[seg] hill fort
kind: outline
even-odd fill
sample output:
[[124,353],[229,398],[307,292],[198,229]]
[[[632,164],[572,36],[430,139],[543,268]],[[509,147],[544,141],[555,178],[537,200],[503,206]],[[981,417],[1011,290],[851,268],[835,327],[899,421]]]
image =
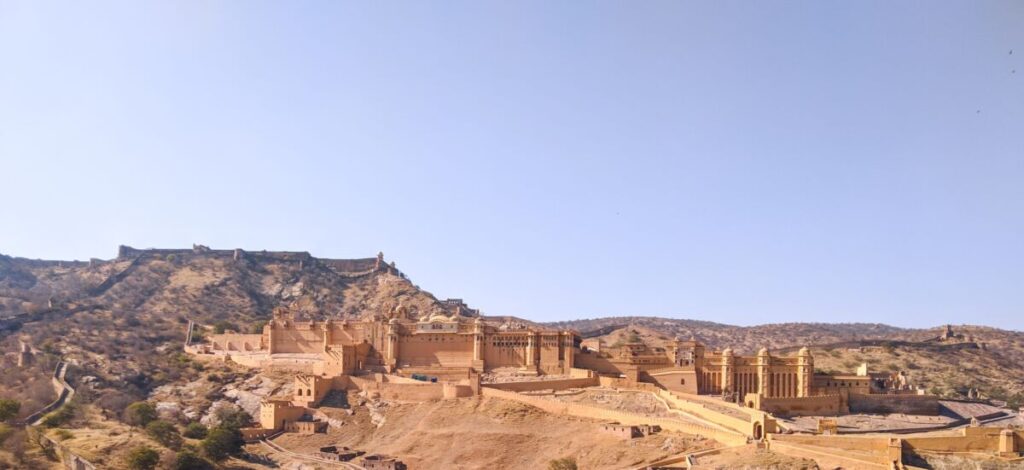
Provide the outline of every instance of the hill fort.
[[[376,469],[425,468],[542,468],[558,458],[576,461],[583,468],[726,468],[757,461],[776,468],[941,468],[945,465],[1023,466],[1024,420],[1010,400],[993,398],[995,387],[979,391],[986,369],[1018,374],[1008,333],[949,326],[933,331],[876,327],[876,337],[858,338],[824,326],[744,327],[651,318],[541,324],[510,317],[491,317],[458,298],[439,299],[421,289],[383,255],[353,259],[322,259],[305,252],[219,250],[195,244],[191,249],[138,249],[120,245],[116,259],[66,262],[0,257],[0,299],[5,367],[17,372],[0,393],[15,394],[33,380],[53,385],[54,401],[26,407],[16,423],[41,435],[37,444],[67,468],[122,468],[132,445],[160,446],[144,434],[125,433],[124,404],[128,397],[153,405],[173,428],[198,423],[215,427],[225,410],[240,409],[250,417],[237,431],[246,443],[243,452],[264,457],[271,464]],[[926,365],[922,355],[955,358],[968,388],[948,391],[935,385],[948,365]],[[53,426],[42,424],[60,412],[77,417]]]

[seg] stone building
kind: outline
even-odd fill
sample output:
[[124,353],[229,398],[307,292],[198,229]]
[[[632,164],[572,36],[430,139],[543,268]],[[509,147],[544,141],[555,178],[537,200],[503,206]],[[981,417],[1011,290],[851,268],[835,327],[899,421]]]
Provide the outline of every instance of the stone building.
[[639,342],[628,343],[616,348],[584,341],[588,347],[575,351],[576,357],[574,361],[577,367],[594,370],[606,374],[620,374],[633,381],[651,383],[665,389],[684,393],[726,396],[738,400],[752,393],[768,398],[792,398],[839,394],[843,390],[854,393],[870,393],[872,380],[871,376],[815,374],[813,357],[807,348],[803,348],[794,356],[774,356],[764,347],[755,355],[737,355],[730,347],[720,351],[707,351],[704,345],[698,341],[677,339],[668,348],[654,348]]
[[434,376],[466,378],[471,374],[499,368],[519,368],[523,373],[546,374],[568,374],[573,367],[575,334],[569,331],[528,328],[507,331],[485,323],[480,318],[438,313],[411,320],[400,308],[386,318],[379,315],[363,321],[318,321],[297,319],[286,308],[276,310],[261,334],[244,334],[230,333],[211,335],[206,343],[187,346],[190,353],[228,356],[241,364],[255,366],[289,366],[327,377],[358,372],[424,373]]

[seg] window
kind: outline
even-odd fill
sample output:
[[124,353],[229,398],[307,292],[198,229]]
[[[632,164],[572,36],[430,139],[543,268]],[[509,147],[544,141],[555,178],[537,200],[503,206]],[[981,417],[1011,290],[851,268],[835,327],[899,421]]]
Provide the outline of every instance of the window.
[[685,378],[684,378],[680,380],[680,384],[683,385],[685,385]]

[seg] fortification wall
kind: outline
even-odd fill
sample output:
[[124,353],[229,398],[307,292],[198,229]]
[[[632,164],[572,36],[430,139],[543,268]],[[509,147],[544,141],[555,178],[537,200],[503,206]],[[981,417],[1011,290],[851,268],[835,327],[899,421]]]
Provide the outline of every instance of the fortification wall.
[[[904,445],[908,449],[915,451],[949,453],[994,453],[998,451],[999,437],[1004,428],[988,427],[970,427],[961,429],[961,436],[909,437],[903,439]],[[1024,448],[1024,430],[1014,430],[1014,438],[1017,449]]]
[[664,389],[687,393],[698,393],[698,385],[696,371],[679,368],[667,368],[644,371],[640,373],[639,377],[642,381],[653,383]]
[[940,413],[941,407],[936,396],[928,395],[912,395],[850,394],[849,399],[849,409],[851,413],[876,413],[880,414],[899,413],[921,415],[936,415]]
[[274,328],[272,339],[273,343],[272,350],[275,354],[280,353],[317,353],[323,351],[323,333],[317,329],[300,329],[293,327],[288,328]]
[[444,388],[442,383],[429,383],[419,382],[415,383],[401,382],[382,382],[361,377],[349,377],[351,385],[361,391],[378,392],[382,398],[387,400],[420,402],[434,400],[444,399]]
[[620,374],[625,371],[617,365],[613,363],[607,358],[602,357],[598,354],[594,352],[587,352],[579,351],[574,357],[574,362],[576,367],[581,368],[590,369],[602,374]]
[[897,462],[901,459],[901,455],[889,455],[889,449],[865,450],[847,450],[839,448],[825,447],[828,443],[811,444],[801,443],[779,438],[789,436],[774,434],[769,437],[769,449],[776,452],[793,457],[813,459],[820,465],[826,468],[842,468],[892,470],[893,466],[893,461]]
[[209,340],[214,350],[227,351],[258,351],[265,348],[262,341],[263,334],[250,334],[226,333],[224,334],[217,334],[209,336]]
[[782,416],[832,416],[847,412],[842,395],[824,395],[805,397],[775,398],[769,398],[754,394],[749,394],[746,401],[753,404],[752,408]]
[[399,366],[426,367],[432,366],[449,367],[471,367],[473,356],[473,335],[464,335],[422,334],[421,335],[399,336],[398,359]]
[[573,416],[603,421],[615,421],[625,425],[636,425],[647,424],[658,425],[664,430],[696,435],[704,436],[729,445],[739,445],[747,442],[747,437],[739,433],[720,430],[694,423],[688,423],[673,419],[655,417],[573,403],[566,403],[539,397],[522,395],[518,393],[485,387],[480,390],[483,396],[515,401],[527,404],[553,414]]
[[744,433],[751,433],[752,429],[752,421],[749,419],[743,419],[720,412],[702,403],[697,403],[683,399],[670,392],[662,390],[658,390],[657,394],[676,408],[717,424]]
[[547,390],[564,390],[574,388],[582,388],[600,385],[597,377],[591,377],[589,378],[574,378],[554,380],[546,380],[492,384],[486,384],[485,387],[501,390],[517,392]]

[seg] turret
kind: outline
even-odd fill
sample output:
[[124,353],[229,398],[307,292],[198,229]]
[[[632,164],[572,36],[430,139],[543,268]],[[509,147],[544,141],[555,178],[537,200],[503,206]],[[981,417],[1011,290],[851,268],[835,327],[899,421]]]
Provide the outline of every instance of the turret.
[[757,392],[764,396],[769,396],[771,388],[771,375],[770,371],[771,361],[771,357],[767,348],[763,347],[758,351],[757,358],[757,362],[758,388]]
[[797,391],[798,397],[806,397],[811,395],[811,384],[813,376],[813,357],[807,347],[803,347],[798,351],[797,364],[798,371],[797,374]]
[[733,391],[733,385],[734,357],[732,347],[728,347],[722,351],[721,382],[721,387],[723,395],[731,395]]

